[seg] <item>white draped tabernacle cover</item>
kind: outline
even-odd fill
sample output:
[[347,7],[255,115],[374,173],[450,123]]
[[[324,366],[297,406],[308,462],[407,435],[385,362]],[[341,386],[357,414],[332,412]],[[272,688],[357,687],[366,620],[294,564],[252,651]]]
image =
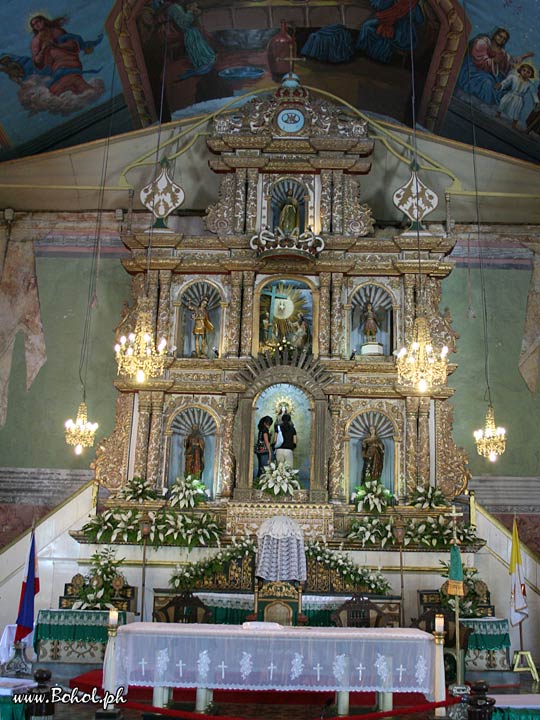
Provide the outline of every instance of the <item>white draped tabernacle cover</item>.
[[307,570],[303,531],[297,522],[287,516],[273,516],[262,523],[257,533],[258,540],[256,576],[268,581],[305,581],[307,577]]
[[107,654],[104,671],[106,677],[113,661],[116,688],[130,686],[173,687],[188,687],[255,690],[276,690],[419,692],[432,699],[434,695],[434,640],[432,635],[414,628],[311,628],[281,627],[274,624],[246,623],[242,626],[199,624],[136,623],[119,627],[114,652]]

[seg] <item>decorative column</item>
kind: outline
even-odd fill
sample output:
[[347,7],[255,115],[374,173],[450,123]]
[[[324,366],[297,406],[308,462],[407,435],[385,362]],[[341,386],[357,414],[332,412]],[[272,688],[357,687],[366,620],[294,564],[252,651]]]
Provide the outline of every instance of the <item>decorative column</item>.
[[247,173],[245,168],[240,168],[236,170],[235,179],[235,196],[234,219],[234,229],[236,233],[243,234],[245,230],[246,192],[246,183]]
[[418,397],[406,397],[406,426],[405,449],[406,458],[405,459],[405,470],[407,495],[410,495],[416,486],[416,481],[417,469],[416,465],[417,455],[417,427]]
[[335,170],[332,172],[333,178],[332,207],[332,232],[335,234],[341,234],[343,231],[343,175],[342,171]]
[[327,399],[315,399],[313,430],[314,431],[311,481],[310,488],[310,502],[326,502],[328,497],[327,482],[328,465],[327,464],[327,434],[329,430],[327,420],[328,412]]
[[146,468],[146,477],[153,487],[160,489],[159,480],[159,475],[161,451],[161,442],[163,419],[164,392],[151,392],[151,417],[149,431],[148,450]]
[[418,422],[418,483],[425,485],[429,485],[430,475],[429,438],[429,417],[430,397],[423,397],[419,399]]
[[256,231],[257,221],[257,190],[259,175],[257,168],[249,168],[247,171],[247,187],[246,210],[246,232],[253,233]]
[[172,273],[170,270],[159,270],[159,295],[157,319],[156,344],[160,342],[161,338],[165,338],[169,343],[170,319],[170,296]]
[[233,442],[234,419],[238,402],[236,394],[227,394],[225,400],[225,415],[222,426],[221,445],[221,454],[219,468],[219,473],[217,495],[218,499],[231,498],[234,484],[235,461],[233,449]]
[[322,357],[328,357],[330,352],[330,287],[331,273],[324,272],[320,274],[319,278],[320,286],[319,330],[318,334],[319,342],[319,352]]
[[237,357],[239,352],[240,322],[241,301],[242,287],[242,273],[238,271],[231,272],[231,297],[229,307],[227,326],[227,335],[228,341],[227,356]]
[[150,301],[150,310],[154,323],[157,321],[158,305],[159,276],[158,271],[150,270],[148,274],[148,297]]
[[407,344],[412,336],[414,321],[416,316],[415,299],[416,277],[410,274],[404,276],[404,304],[403,313],[404,333],[403,344]]
[[252,349],[253,313],[253,305],[254,285],[255,273],[251,271],[243,271],[243,299],[242,303],[241,352],[241,356],[250,356]]
[[250,472],[251,467],[250,463],[253,456],[254,438],[251,430],[252,424],[252,402],[250,398],[241,398],[238,404],[237,419],[234,427],[246,429],[236,437],[236,455],[237,459],[236,476],[236,481],[234,491],[234,499],[238,501],[245,501],[251,499],[251,489],[252,485],[251,481]]
[[340,420],[342,400],[340,396],[330,396],[330,403],[331,427],[331,442],[329,472],[329,500],[341,502],[345,501],[344,477],[343,434]]
[[134,471],[134,476],[139,477],[146,477],[148,450],[150,418],[152,400],[150,392],[139,392],[138,397],[138,416]]
[[320,220],[321,224],[320,233],[330,233],[332,225],[332,171],[328,170],[322,170],[320,176],[321,185],[320,208]]
[[331,329],[330,339],[331,341],[331,353],[332,357],[341,357],[342,353],[343,325],[343,309],[341,300],[343,281],[343,273],[332,273],[332,306]]

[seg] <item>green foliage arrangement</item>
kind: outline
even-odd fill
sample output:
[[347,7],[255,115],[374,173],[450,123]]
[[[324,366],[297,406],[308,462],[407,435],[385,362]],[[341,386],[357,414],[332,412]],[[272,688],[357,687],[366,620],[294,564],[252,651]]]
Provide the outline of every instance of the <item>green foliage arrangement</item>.
[[391,517],[365,516],[353,522],[351,529],[346,538],[358,540],[362,543],[362,547],[371,546],[383,547],[393,544],[393,535],[392,531],[393,525],[393,520]]

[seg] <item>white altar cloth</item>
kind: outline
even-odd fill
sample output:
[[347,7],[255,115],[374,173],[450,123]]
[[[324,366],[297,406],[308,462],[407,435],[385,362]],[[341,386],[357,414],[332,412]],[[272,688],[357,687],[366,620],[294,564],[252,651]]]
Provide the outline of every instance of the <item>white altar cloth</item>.
[[342,691],[421,692],[431,700],[434,696],[435,646],[433,636],[415,628],[300,628],[294,627],[266,628],[203,624],[136,623],[119,627],[113,653],[107,653],[104,672],[107,677],[110,664],[114,662],[115,687],[139,686],[162,687],[192,687],[213,689]]

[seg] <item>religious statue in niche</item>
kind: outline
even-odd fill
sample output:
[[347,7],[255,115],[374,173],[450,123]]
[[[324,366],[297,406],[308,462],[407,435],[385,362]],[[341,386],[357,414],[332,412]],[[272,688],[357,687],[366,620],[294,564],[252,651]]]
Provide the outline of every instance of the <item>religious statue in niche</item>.
[[373,306],[371,302],[367,302],[364,314],[363,330],[366,342],[373,343],[377,341],[377,332],[379,327]]
[[376,430],[375,426],[369,426],[369,434],[362,440],[362,453],[363,463],[361,477],[362,484],[367,480],[380,480],[383,472],[384,460],[384,445]]
[[259,343],[261,351],[269,350],[274,351],[285,344],[292,350],[305,351],[310,352],[312,341],[312,302],[311,291],[307,285],[300,281],[285,281],[281,280],[271,282],[263,287],[261,291],[259,332]]
[[200,478],[204,470],[204,459],[205,441],[200,431],[199,425],[194,424],[189,435],[185,438],[185,476],[192,475]]
[[351,298],[351,331],[350,335],[351,345],[350,351],[353,358],[358,353],[362,355],[390,355],[392,351],[392,300],[387,291],[381,287],[373,285],[362,286]]
[[293,193],[290,188],[287,192],[285,200],[281,208],[279,226],[286,235],[291,235],[295,230],[299,232],[299,222],[298,201],[293,197]]
[[207,356],[208,350],[207,333],[214,330],[214,326],[209,318],[208,305],[208,297],[203,297],[197,307],[189,302],[188,307],[192,312],[192,318],[194,322],[192,331],[194,336],[195,344],[195,349],[192,354],[196,357],[202,358]]
[[283,179],[273,186],[270,199],[270,215],[272,219],[272,225],[271,232],[275,235],[286,237],[299,237],[306,229],[306,188],[295,180],[289,179]]

